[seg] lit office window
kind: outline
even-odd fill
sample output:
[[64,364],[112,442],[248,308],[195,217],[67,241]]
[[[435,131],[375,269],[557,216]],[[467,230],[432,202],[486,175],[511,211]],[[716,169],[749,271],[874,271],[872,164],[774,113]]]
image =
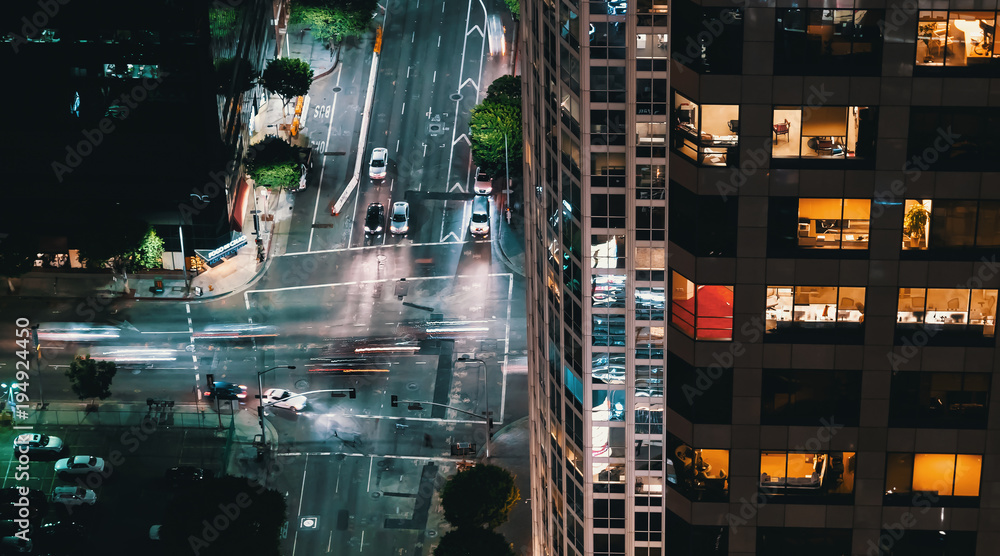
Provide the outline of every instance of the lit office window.
[[636,124],[636,138],[637,142],[636,153],[636,157],[666,157],[667,131],[667,122],[640,122]]
[[626,156],[624,152],[592,152],[590,157],[591,159],[591,187],[617,187],[624,188],[626,185]]
[[732,339],[733,298],[733,290],[732,286],[710,285],[697,286],[674,270],[672,278],[671,323],[687,335],[697,340],[718,340],[727,341]]
[[940,497],[979,497],[982,463],[982,455],[973,454],[887,453],[886,492],[887,503],[898,501],[909,503],[915,495],[922,496],[932,505],[938,506]]
[[772,147],[772,158],[791,158],[840,160],[873,157],[874,153],[877,120],[874,108],[858,106],[844,107],[823,106],[819,107],[776,107],[773,112],[772,133],[774,140]]
[[690,499],[702,501],[724,501],[728,499],[729,457],[729,450],[719,449],[696,449],[667,433],[665,446],[668,459],[668,472],[673,471],[676,483],[674,488]]
[[794,495],[826,495],[849,494],[853,492],[856,465],[854,452],[803,452],[765,451],[760,454],[760,488],[777,494]]
[[994,45],[996,13],[991,11],[920,11],[917,32],[916,57],[915,62],[917,66],[932,67],[968,67],[990,63],[996,57]]
[[592,235],[590,250],[590,256],[591,268],[625,268],[625,235]]
[[801,198],[799,202],[798,225],[798,246],[805,248],[849,249],[868,249],[870,222],[870,199],[827,199]]
[[767,291],[765,323],[767,333],[778,333],[792,328],[809,329],[858,328],[864,322],[865,300],[865,287],[781,286],[768,286]]
[[914,330],[919,327],[929,331],[952,331],[967,332],[985,337],[992,338],[995,333],[998,290],[939,288],[900,288],[898,298],[897,327],[906,330]]
[[673,122],[672,149],[699,164],[711,166],[738,166],[739,122],[739,105],[699,105],[675,92],[673,103]]
[[776,9],[774,65],[776,75],[880,75],[882,67],[882,52],[883,38],[880,24],[885,18],[885,10],[866,10],[813,8],[805,9]]
[[[666,199],[666,169],[664,165],[641,164],[636,167],[636,199]],[[624,173],[624,166],[622,170]]]
[[917,200],[909,199],[905,201],[903,227],[903,250],[963,248],[979,247],[986,248],[1000,247],[1000,201],[986,200],[933,200],[927,199]]

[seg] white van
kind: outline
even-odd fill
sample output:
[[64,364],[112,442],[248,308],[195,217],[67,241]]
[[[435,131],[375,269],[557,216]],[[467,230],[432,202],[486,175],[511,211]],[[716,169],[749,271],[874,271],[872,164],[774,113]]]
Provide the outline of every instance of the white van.
[[488,196],[476,196],[473,200],[473,206],[470,227],[470,231],[473,236],[479,236],[484,237],[488,235],[490,231],[490,208]]

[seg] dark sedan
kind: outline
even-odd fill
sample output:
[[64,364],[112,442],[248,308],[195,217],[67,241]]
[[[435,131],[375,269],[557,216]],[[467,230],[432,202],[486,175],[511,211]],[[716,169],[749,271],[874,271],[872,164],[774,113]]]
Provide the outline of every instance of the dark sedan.
[[208,398],[215,398],[221,400],[240,400],[246,398],[247,387],[244,385],[237,385],[232,383],[221,381],[216,381],[212,388],[204,392],[204,396]]

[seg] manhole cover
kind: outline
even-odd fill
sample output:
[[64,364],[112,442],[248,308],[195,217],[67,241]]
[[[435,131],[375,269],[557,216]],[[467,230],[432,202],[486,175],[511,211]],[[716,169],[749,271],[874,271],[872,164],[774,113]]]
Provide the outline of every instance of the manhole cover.
[[439,133],[441,130],[441,125],[439,124],[429,124],[429,129],[431,133]]
[[438,532],[434,530],[428,530],[424,533],[427,537],[432,538],[437,536]]
[[418,389],[418,385],[414,382],[411,382],[406,385],[407,390],[414,391]]
[[374,491],[372,492],[371,493],[371,497],[374,499],[381,497],[382,493],[379,491]]
[[342,89],[339,87],[335,87],[331,90],[336,93],[336,92],[340,92]]
[[309,383],[308,380],[303,379],[295,382],[295,387],[299,390],[308,390]]
[[463,97],[464,96],[458,93],[456,93],[451,95],[450,96],[451,100],[456,101],[458,101],[462,99]]

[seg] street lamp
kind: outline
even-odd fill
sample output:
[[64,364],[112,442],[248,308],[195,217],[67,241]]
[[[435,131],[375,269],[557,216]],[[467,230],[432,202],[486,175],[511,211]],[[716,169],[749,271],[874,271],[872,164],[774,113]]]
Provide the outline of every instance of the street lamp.
[[484,391],[486,415],[487,434],[486,441],[486,457],[488,460],[490,453],[490,440],[493,421],[489,410],[488,385],[488,365],[484,360],[477,358],[469,357],[466,353],[457,359],[463,362],[469,362],[474,361],[482,364],[484,371]]
[[277,366],[258,372],[258,398],[259,402],[258,415],[259,422],[261,429],[262,446],[266,447],[266,433],[264,423],[263,395],[262,384],[262,375],[268,372],[278,369],[285,369],[294,370],[296,366]]

